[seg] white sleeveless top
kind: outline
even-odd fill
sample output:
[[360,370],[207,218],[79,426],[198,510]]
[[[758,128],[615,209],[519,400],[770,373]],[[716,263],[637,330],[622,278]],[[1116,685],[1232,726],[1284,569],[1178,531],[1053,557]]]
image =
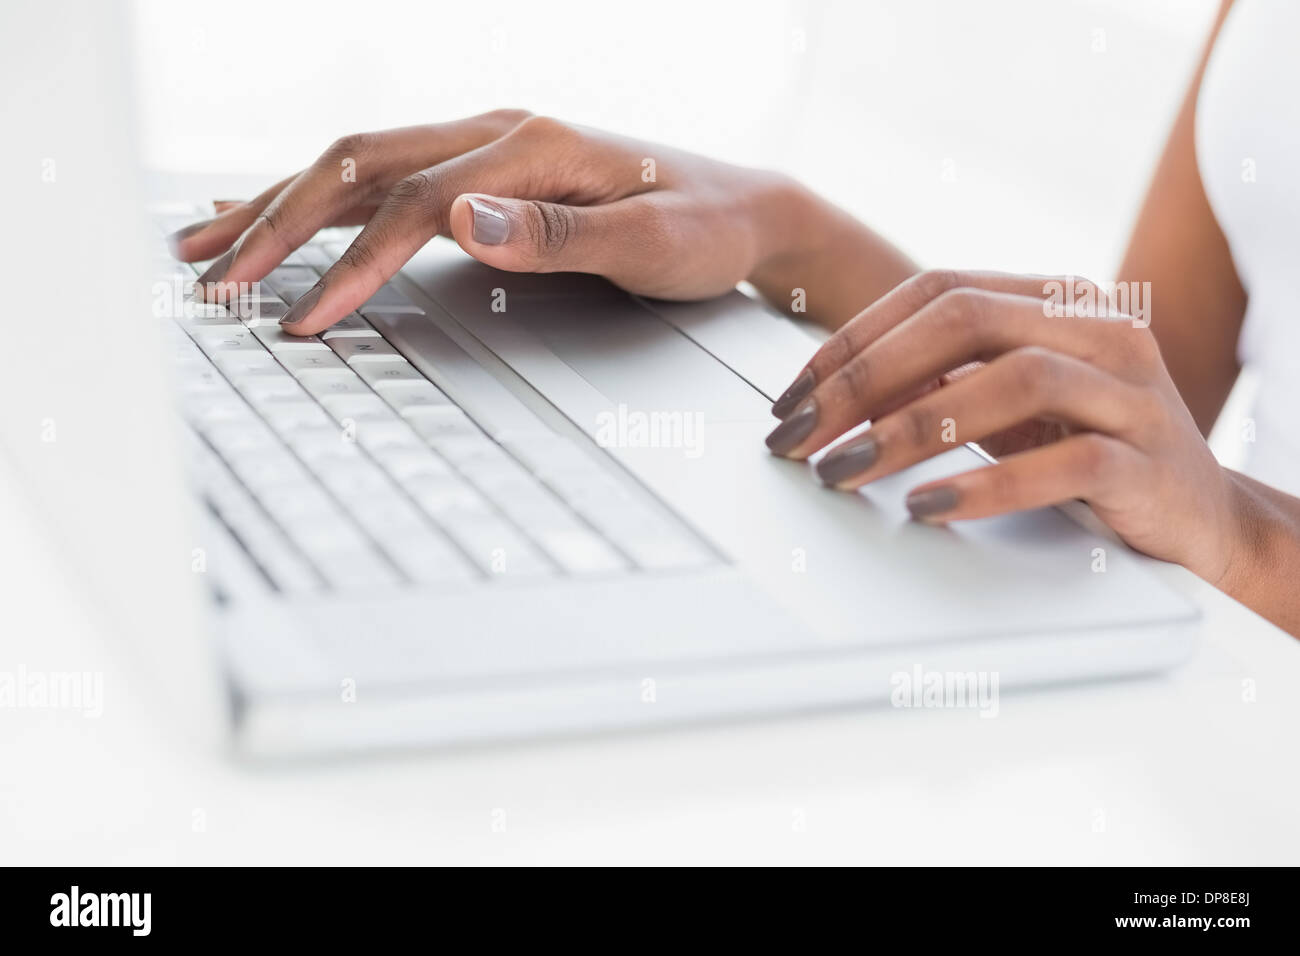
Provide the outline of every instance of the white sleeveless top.
[[1295,0],[1237,0],[1220,32],[1210,57],[1197,102],[1195,145],[1199,170],[1213,211],[1227,239],[1236,268],[1248,296],[1248,307],[1238,347],[1238,358],[1257,373],[1259,384],[1253,412],[1254,441],[1244,426],[1248,474],[1290,494],[1300,496],[1300,50],[1300,3]]

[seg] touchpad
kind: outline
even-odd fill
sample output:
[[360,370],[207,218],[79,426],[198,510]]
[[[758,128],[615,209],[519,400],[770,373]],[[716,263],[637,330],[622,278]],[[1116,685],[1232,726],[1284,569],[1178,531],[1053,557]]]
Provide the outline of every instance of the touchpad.
[[644,413],[691,413],[711,422],[770,421],[770,400],[691,340],[628,295],[598,277],[576,274],[533,275],[502,272],[472,260],[450,242],[434,241],[405,272],[452,317],[579,424],[593,427],[598,415],[621,406]]

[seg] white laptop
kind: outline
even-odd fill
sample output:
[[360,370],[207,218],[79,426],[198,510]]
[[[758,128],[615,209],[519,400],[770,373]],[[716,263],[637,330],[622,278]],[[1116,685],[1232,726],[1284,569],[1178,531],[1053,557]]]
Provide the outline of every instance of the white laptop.
[[[160,197],[134,163],[126,21],[117,5],[83,2],[75,16],[7,6],[3,22],[4,125],[24,148],[3,151],[11,198],[2,255],[10,306],[0,358],[0,438],[12,464],[126,648],[158,676],[160,718],[213,731],[247,755],[330,752],[572,732],[885,701],[899,672],[996,674],[999,688],[1163,670],[1191,653],[1198,613],[1128,550],[1056,508],[940,529],[909,522],[902,497],[916,483],[984,463],[966,446],[852,495],[822,489],[806,465],[769,456],[770,405],[816,347],[806,334],[737,292],[703,304],[642,302],[593,277],[500,274],[471,260],[449,241],[432,241],[372,302],[319,340],[289,340],[274,326],[167,296],[194,272],[166,257],[163,233],[203,214],[193,201],[213,194],[201,181],[171,181]],[[292,301],[348,242],[348,233],[325,231],[262,283],[265,301]]]

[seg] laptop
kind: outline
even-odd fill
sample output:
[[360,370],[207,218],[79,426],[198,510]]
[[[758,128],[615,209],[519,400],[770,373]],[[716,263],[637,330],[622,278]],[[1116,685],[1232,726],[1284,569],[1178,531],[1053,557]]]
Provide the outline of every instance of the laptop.
[[433,240],[363,308],[320,337],[293,339],[269,316],[302,293],[351,240],[349,231],[325,230],[230,310],[185,297],[196,271],[167,255],[164,234],[204,214],[205,181],[151,177],[135,164],[128,24],[120,6],[86,1],[57,19],[25,4],[4,9],[5,129],[22,131],[23,148],[3,151],[12,197],[4,251],[11,301],[0,362],[0,434],[15,474],[138,667],[153,672],[164,719],[251,757],[349,752],[666,724],[889,701],[902,674],[994,675],[999,688],[1161,671],[1187,658],[1194,645],[1198,610],[1152,575],[1147,562],[1068,507],[940,528],[909,521],[903,495],[917,483],[988,463],[967,445],[850,495],[821,488],[806,465],[769,456],[770,405],[817,346],[814,338],[738,291],[698,304],[642,300],[590,275],[507,275],[472,261],[448,240]]

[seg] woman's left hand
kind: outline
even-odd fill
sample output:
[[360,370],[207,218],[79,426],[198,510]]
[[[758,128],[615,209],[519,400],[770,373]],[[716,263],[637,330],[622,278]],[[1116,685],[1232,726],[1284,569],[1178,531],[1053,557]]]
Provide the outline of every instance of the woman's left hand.
[[[772,409],[783,421],[766,440],[773,453],[803,460],[869,419],[871,428],[829,450],[816,466],[820,479],[838,489],[853,489],[972,440],[999,451],[1021,449],[994,464],[917,487],[906,500],[913,516],[932,523],[976,518],[1082,499],[1130,545],[1150,555],[1182,564],[1212,583],[1219,583],[1229,568],[1243,532],[1232,481],[1213,456],[1171,380],[1147,323],[1108,313],[1105,296],[1083,280],[979,273],[929,272],[910,278],[845,325],[821,348]],[[1068,288],[1101,308],[1054,310],[1051,295]]]

